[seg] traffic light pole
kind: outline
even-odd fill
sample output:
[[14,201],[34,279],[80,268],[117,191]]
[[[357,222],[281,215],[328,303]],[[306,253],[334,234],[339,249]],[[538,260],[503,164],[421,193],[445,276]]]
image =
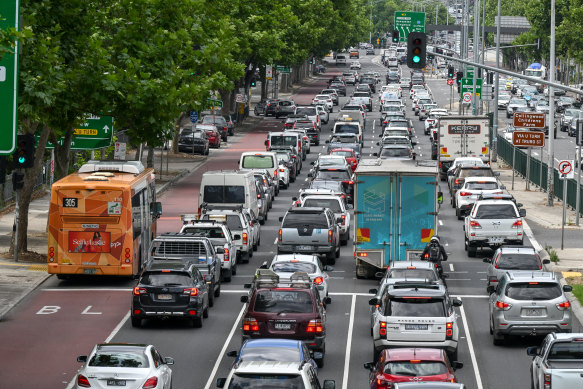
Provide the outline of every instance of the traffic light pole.
[[[499,74],[500,73],[496,72],[495,77],[495,94],[493,112],[493,119],[492,148],[491,159],[493,162],[497,162],[497,152],[498,144],[497,146],[498,136],[498,103],[499,98],[498,94],[499,90]],[[496,68],[500,68],[500,42],[501,22],[500,24],[501,16],[501,0],[498,0],[497,9],[497,17],[498,23],[497,23],[496,46]],[[541,184],[542,187],[542,181]]]
[[18,244],[19,210],[19,194],[20,190],[16,190],[15,193],[15,206],[14,227],[13,225],[14,231],[14,242],[13,249],[14,247],[13,253],[15,262],[18,262]]
[[[554,89],[553,84],[555,80],[556,65],[555,58],[555,0],[551,0],[551,9],[550,54],[549,77],[548,93],[549,97],[549,103],[548,144],[548,154],[549,158],[547,166],[547,206],[552,207],[554,198],[554,115],[555,106],[554,99]],[[564,192],[563,202],[566,203],[566,192]]]

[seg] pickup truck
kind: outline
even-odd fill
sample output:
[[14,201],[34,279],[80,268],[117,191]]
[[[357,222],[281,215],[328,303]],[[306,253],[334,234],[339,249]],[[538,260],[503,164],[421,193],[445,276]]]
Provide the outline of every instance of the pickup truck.
[[530,368],[531,374],[531,388],[538,389],[552,388],[553,389],[570,389],[583,387],[583,333],[551,333],[546,336],[540,348],[536,347],[527,347],[527,354],[533,357]]
[[194,264],[202,274],[209,287],[209,306],[214,306],[214,298],[220,296],[221,284],[220,280],[221,272],[221,265],[220,260],[217,255],[213,244],[210,239],[187,233],[165,233],[155,238],[150,245],[149,256],[149,260],[154,262],[167,261],[177,261]]
[[351,97],[350,105],[351,104],[366,106],[369,112],[373,111],[372,110],[372,100],[369,93],[367,92],[354,92],[354,93]]

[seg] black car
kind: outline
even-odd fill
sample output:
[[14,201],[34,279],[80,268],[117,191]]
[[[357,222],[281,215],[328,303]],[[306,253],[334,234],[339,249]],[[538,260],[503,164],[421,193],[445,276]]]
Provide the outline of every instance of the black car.
[[131,322],[133,327],[140,327],[144,318],[160,318],[164,319],[174,317],[190,320],[193,326],[197,328],[202,327],[203,319],[208,317],[209,301],[209,288],[203,276],[194,264],[170,261],[165,261],[164,263],[156,262],[150,264],[142,272],[138,282],[133,291],[131,307]]
[[228,131],[228,124],[224,117],[219,115],[205,115],[202,119],[200,123],[203,124],[214,124],[221,136],[222,141],[227,141]]
[[337,90],[338,94],[344,96],[346,96],[347,95],[346,86],[343,82],[333,81],[329,86],[330,89],[334,89]]
[[178,152],[198,153],[202,155],[208,155],[210,146],[207,136],[205,131],[197,130],[184,129],[181,133],[178,140]]

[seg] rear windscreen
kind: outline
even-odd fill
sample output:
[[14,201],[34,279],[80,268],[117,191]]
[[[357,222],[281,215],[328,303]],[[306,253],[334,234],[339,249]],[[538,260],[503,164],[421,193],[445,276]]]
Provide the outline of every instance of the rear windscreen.
[[[296,110],[296,114],[301,115],[313,116],[317,114],[316,109],[315,107],[306,107],[304,108],[297,108]],[[320,97],[323,98],[325,97]]]
[[305,387],[302,377],[298,374],[281,374],[259,373],[235,373],[232,378],[227,389],[241,389],[245,388],[266,389],[271,389],[275,388],[280,389],[304,389]]
[[525,283],[510,283],[506,288],[506,296],[515,300],[549,300],[558,298],[563,294],[559,283],[555,283],[523,282]]
[[181,232],[192,234],[197,236],[204,237],[212,239],[215,238],[226,238],[222,228],[214,227],[191,227],[189,228],[184,228]]
[[[273,164],[273,160],[272,156],[264,155],[245,155],[243,159],[241,167],[245,169],[270,169],[274,168]],[[274,144],[277,145],[285,145],[284,143]],[[271,141],[273,142],[274,137]]]
[[293,212],[286,215],[283,221],[282,228],[297,228],[307,226],[312,228],[327,229],[328,227],[327,219],[324,213],[293,213]]
[[483,204],[478,207],[475,218],[478,219],[502,219],[515,218],[517,217],[514,206],[510,204]]
[[420,361],[416,360],[414,361],[395,361],[386,363],[383,369],[383,373],[398,376],[414,377],[425,376],[432,376],[446,374],[448,373],[448,369],[444,363],[439,361]]
[[408,122],[406,121],[391,120],[389,123],[389,127],[408,127]]
[[466,177],[494,177],[494,173],[493,172],[490,168],[480,169],[475,169],[471,168],[473,169],[462,169],[460,172],[459,177],[463,178]]
[[498,188],[498,186],[496,182],[467,182],[465,186],[466,189],[475,190],[494,190]]
[[192,280],[190,276],[186,273],[176,272],[168,272],[164,273],[160,272],[155,272],[149,273],[147,272],[141,277],[140,282],[142,284],[152,286],[187,286],[192,284]]
[[315,179],[320,180],[350,180],[350,176],[349,175],[346,171],[336,170],[319,170],[316,174]]
[[548,360],[583,360],[583,342],[579,341],[573,342],[557,342],[553,344],[548,354]]
[[272,270],[275,272],[288,272],[292,273],[297,272],[305,272],[309,274],[316,272],[316,266],[310,263],[292,262],[278,262],[272,265]]
[[390,270],[389,277],[392,278],[415,279],[426,279],[430,281],[435,281],[437,280],[435,272],[429,269],[394,269]]
[[497,268],[507,270],[541,270],[541,263],[539,259],[536,255],[532,254],[502,254],[496,261]]
[[332,210],[332,212],[337,213],[342,212],[341,208],[340,203],[337,199],[331,198],[333,199],[319,199],[309,198],[304,201],[303,206],[306,207],[319,207],[328,208]]
[[226,222],[227,227],[232,230],[239,230],[243,228],[240,217],[239,215],[226,215],[226,221],[225,219],[225,215],[203,215],[202,218],[204,220],[215,220],[219,221]]
[[270,138],[270,142],[271,146],[297,146],[297,136],[285,136],[281,135],[283,136],[273,136]]
[[257,292],[253,312],[262,312],[277,313],[281,312],[288,313],[309,313],[313,312],[313,304],[311,296],[309,292],[296,290],[265,290]]
[[358,134],[359,132],[359,130],[357,126],[351,125],[337,125],[336,127],[335,125],[334,132],[337,133],[349,133]]
[[220,203],[245,203],[245,191],[243,186],[223,186],[205,185],[204,188],[203,201],[207,203],[213,204]]
[[439,299],[420,297],[413,298],[391,298],[386,307],[385,316],[418,317],[445,317],[446,313],[444,301],[443,299]]
[[383,149],[380,155],[380,157],[409,157],[411,151],[407,148],[385,148],[387,149]]

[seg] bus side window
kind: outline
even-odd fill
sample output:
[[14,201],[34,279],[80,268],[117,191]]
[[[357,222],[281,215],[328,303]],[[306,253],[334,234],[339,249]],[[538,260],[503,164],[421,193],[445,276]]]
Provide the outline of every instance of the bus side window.
[[141,207],[143,206],[141,192],[135,194],[132,198],[132,217],[133,235],[134,240],[141,235],[142,223],[142,212]]

